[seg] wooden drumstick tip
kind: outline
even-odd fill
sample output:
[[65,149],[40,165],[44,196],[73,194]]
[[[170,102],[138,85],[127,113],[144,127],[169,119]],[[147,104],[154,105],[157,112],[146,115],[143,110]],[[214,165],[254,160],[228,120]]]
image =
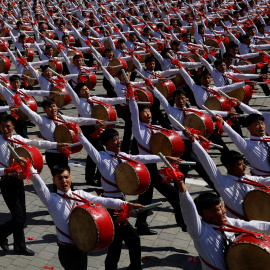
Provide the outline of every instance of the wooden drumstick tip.
[[177,125],[182,131],[187,129],[186,128],[185,126],[184,126],[171,115],[169,114],[168,116],[170,121]]
[[210,115],[214,117],[215,116],[216,116],[213,112],[204,105],[202,105],[202,109],[203,107]]
[[7,145],[9,149],[17,161],[20,161],[20,157],[14,149],[14,148],[9,144]]

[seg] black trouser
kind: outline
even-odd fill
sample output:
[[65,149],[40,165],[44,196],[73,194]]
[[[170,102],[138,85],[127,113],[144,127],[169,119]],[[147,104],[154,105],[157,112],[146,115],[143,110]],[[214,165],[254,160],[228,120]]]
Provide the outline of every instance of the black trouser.
[[118,117],[123,119],[125,121],[124,134],[121,147],[121,151],[124,152],[129,153],[130,147],[130,142],[132,134],[132,127],[131,114],[129,110],[129,108],[124,108],[118,107],[117,113]]
[[[192,165],[191,167],[198,173],[200,177],[202,177],[207,184],[217,193],[218,193],[215,188],[214,185],[210,179],[208,175],[203,166],[197,157],[192,148],[192,145],[190,141],[184,140],[185,146],[185,151],[183,155],[182,154],[181,159],[188,161],[192,161],[196,162],[196,165]],[[180,170],[183,174],[186,179],[186,177],[190,168],[190,166],[186,165],[182,165],[184,166],[181,166]],[[177,189],[178,191],[178,186]]]
[[103,79],[103,86],[104,88],[107,92],[107,97],[111,98],[113,97],[117,97],[117,95],[115,91],[113,86],[111,84],[109,80],[105,77]]
[[[101,175],[97,167],[95,162],[91,159],[89,155],[87,155],[87,159],[85,169],[85,180],[90,184],[95,179],[100,179],[101,177]],[[96,131],[96,128],[93,126],[81,126],[81,129],[84,135],[91,144],[99,151],[104,151],[104,147],[103,146],[98,138],[94,138],[89,135]]]
[[[173,208],[175,213],[176,223],[181,227],[185,227],[185,225],[180,208],[179,197],[179,192],[169,183],[164,183],[162,180],[161,176],[159,174],[156,164],[146,164],[146,166],[150,174],[151,179],[151,183],[147,191],[139,196],[138,199],[138,203],[144,205],[146,205],[151,204],[153,195],[153,188],[155,188],[166,198]],[[137,227],[146,225],[146,222],[148,211],[143,211],[145,212],[139,213],[137,214],[137,218],[136,225]]]
[[137,73],[135,72],[131,72],[130,79],[130,81],[135,81]]
[[65,270],[87,270],[87,253],[79,250],[77,247],[73,247],[73,246],[59,244],[59,248],[58,253],[59,260],[62,266]]
[[20,135],[25,138],[28,138],[27,131],[27,121],[24,121],[20,119],[17,119],[15,122],[15,130],[18,135]]
[[[268,96],[270,95],[270,90],[268,85],[267,84],[264,84],[260,85],[265,95]],[[262,67],[260,74],[266,74],[267,76],[268,72],[268,66],[267,66],[263,68]],[[258,78],[260,79],[255,79],[255,81],[262,82],[263,82],[263,78]],[[258,74],[258,70],[256,67],[255,73]]]
[[109,246],[107,255],[105,261],[105,270],[117,270],[117,265],[120,258],[123,240],[129,250],[130,264],[128,270],[138,270],[142,269],[141,266],[141,251],[140,238],[138,234],[132,225],[128,221],[126,225],[121,222],[119,226],[118,223],[115,223],[116,218],[114,215],[115,210],[109,209],[108,211],[110,214],[114,224],[115,232],[114,239],[111,245]]
[[26,219],[25,193],[23,180],[14,177],[4,176],[0,182],[1,192],[5,201],[7,206],[11,212],[12,218],[8,221],[0,225],[0,241],[5,240],[9,235],[13,234],[14,240],[14,249],[26,249],[24,231],[24,226]]
[[163,114],[161,110],[160,109],[160,101],[155,97],[153,97],[153,104],[150,109],[152,116],[152,120],[151,124],[154,125],[156,125],[158,120],[159,123],[163,128],[170,129],[171,127],[169,122]]
[[92,54],[88,53],[84,53],[83,55],[85,63],[88,67],[92,67],[93,65],[93,58]]

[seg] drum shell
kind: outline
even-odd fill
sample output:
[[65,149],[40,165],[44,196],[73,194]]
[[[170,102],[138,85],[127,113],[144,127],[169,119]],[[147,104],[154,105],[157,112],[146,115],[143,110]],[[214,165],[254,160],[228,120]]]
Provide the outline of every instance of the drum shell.
[[71,46],[75,46],[75,38],[71,35],[69,35],[69,43]]
[[[98,104],[93,107],[93,108],[91,116],[94,118],[106,121],[116,121],[117,119],[117,115],[115,109],[109,104]],[[103,126],[99,126],[99,128],[112,128],[116,125],[105,125]]]
[[242,234],[235,238],[232,244],[229,248],[226,255],[226,262],[229,270],[244,270],[265,269],[269,269],[270,259],[270,239],[267,235],[259,233],[254,233],[255,237],[249,234]]
[[[212,120],[207,114],[201,112],[195,113],[197,112],[193,112],[185,116],[184,122],[183,125],[187,127],[193,128],[197,130],[200,130],[203,136],[206,137],[206,138],[211,136],[213,132],[214,128],[214,124]],[[203,128],[199,128],[202,126],[203,124]]]
[[7,57],[3,56],[0,56],[0,73],[5,73],[9,71],[11,65],[10,61]]
[[[127,69],[127,64],[125,60],[121,58],[113,58],[109,61],[108,66],[109,67],[111,67],[108,70],[109,73],[114,77],[118,76],[118,72],[122,69]],[[117,66],[116,68],[112,68],[115,66]],[[122,66],[119,66],[120,65]]]
[[176,132],[172,130],[163,130],[153,134],[152,135],[150,139],[150,148],[152,153],[156,155],[160,152],[164,155],[167,156],[173,156],[178,157],[182,156],[185,150],[185,146],[183,140],[180,135]]
[[[87,252],[91,252],[101,250],[106,248],[112,243],[114,236],[114,225],[110,215],[107,210],[98,204],[92,202],[91,205],[80,205],[74,208],[71,213],[69,221],[69,227],[70,235],[78,249]],[[94,233],[94,237],[92,237],[92,233]],[[95,232],[91,231],[95,229]]]
[[[39,82],[35,79],[36,80],[31,79],[27,79],[26,81],[29,86],[34,86],[39,84]],[[31,71],[26,69],[24,72],[24,75],[29,76],[31,78],[35,78],[33,74],[32,75]]]
[[34,51],[31,49],[26,49],[26,53],[27,59],[28,62],[32,62],[34,58]]
[[[54,94],[50,94],[50,98],[54,99],[58,108],[61,108],[70,104],[71,100],[71,98],[69,94],[56,96]],[[61,93],[68,93],[65,88],[61,88],[57,86],[53,86],[50,90],[51,91],[53,91]]]
[[253,88],[249,85],[244,85],[246,86],[242,87],[236,89],[232,91],[227,93],[228,95],[228,96],[237,98],[238,99],[242,102],[244,103],[248,103],[252,97],[253,92]]
[[[104,45],[105,48],[111,48],[111,45],[109,40],[105,40]],[[116,48],[118,48],[118,40],[113,38],[112,40],[115,45]]]
[[[97,81],[96,75],[93,73],[88,73],[85,75],[83,76],[87,76],[87,82],[86,80],[85,84],[89,89],[93,89],[96,85]],[[82,82],[80,79],[78,81],[79,83]]]
[[143,164],[139,162],[128,161],[118,165],[116,168],[115,175],[116,183],[121,192],[127,195],[139,195],[147,191],[150,185],[151,180],[149,172],[146,166]]
[[63,69],[63,66],[61,61],[56,59],[52,59],[51,61],[50,59],[48,64],[52,70],[56,71],[57,73],[61,74]]
[[53,33],[49,31],[48,32],[47,30],[45,34],[47,38],[52,39],[54,40],[55,38]]
[[174,84],[171,80],[167,80],[169,81],[161,82],[157,82],[155,85],[155,86],[158,90],[165,98],[169,100],[172,99],[173,95],[173,93],[176,89],[175,85]]
[[211,97],[210,97],[206,100],[205,105],[208,109],[212,110],[225,111],[231,111],[232,107],[228,102],[228,101],[225,97],[221,96],[213,96]]
[[[35,112],[37,112],[37,104],[34,98],[30,96],[20,96],[21,99],[23,103],[25,103],[29,108],[30,109]],[[22,121],[26,121],[30,119],[28,117],[24,112],[23,113],[20,109],[18,112],[19,119],[24,120]]]
[[[43,168],[43,158],[40,152],[36,147],[29,145],[23,145],[14,149],[15,151],[20,157],[29,158],[32,162],[33,167],[39,172],[40,174]],[[11,154],[10,160],[10,164],[12,163],[13,157]]]
[[[65,125],[57,125],[54,131],[54,140],[59,143],[71,143],[71,144],[79,142],[77,137],[74,131],[73,130],[69,130]],[[74,153],[80,152],[82,150],[83,146],[81,144],[76,146],[71,147],[71,152]]]
[[248,220],[260,220],[270,222],[270,213],[269,209],[270,205],[270,191],[259,188],[260,189],[254,189],[247,193],[243,201],[243,208],[246,216]]
[[175,87],[182,87],[186,86],[186,83],[184,79],[180,73],[175,74],[176,77],[172,78],[171,81],[174,83]]
[[91,41],[92,46],[98,49],[95,49],[101,54],[103,54],[105,49],[104,45],[100,41],[94,40],[96,41]]
[[134,93],[136,97],[137,95],[138,101],[145,102],[149,102],[151,103],[147,106],[150,107],[153,105],[153,97],[151,93],[149,92],[151,91],[138,89],[135,88]]

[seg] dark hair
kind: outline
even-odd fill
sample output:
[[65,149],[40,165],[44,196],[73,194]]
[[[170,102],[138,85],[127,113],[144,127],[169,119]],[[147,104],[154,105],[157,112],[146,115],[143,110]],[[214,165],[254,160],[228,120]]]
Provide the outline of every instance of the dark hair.
[[99,138],[101,142],[103,145],[109,140],[117,136],[119,136],[119,134],[117,130],[113,129],[106,129],[101,133]]
[[64,171],[68,171],[70,174],[70,167],[67,165],[56,165],[52,167],[51,173],[53,177],[58,174],[60,174],[64,172]]
[[105,57],[107,52],[113,51],[113,49],[111,48],[105,48],[104,52],[103,53],[104,58]]
[[5,122],[12,122],[13,125],[15,125],[16,119],[12,116],[10,114],[6,114],[2,116],[1,115],[0,122],[0,123]]
[[51,104],[56,104],[55,100],[51,99],[46,99],[42,101],[41,105],[44,110],[47,106],[53,105]]
[[217,67],[217,66],[222,64],[223,63],[225,62],[221,59],[217,59],[214,63],[214,66]]
[[186,92],[182,89],[184,88],[180,88],[176,90],[173,92],[173,99],[178,95],[182,95],[187,96]]
[[122,70],[124,70],[126,73],[129,72],[127,69],[120,69],[117,74],[117,76],[120,76],[122,74]]
[[169,47],[167,48],[165,48],[161,54],[163,58],[164,57],[165,57],[167,53],[171,50],[173,49]]
[[251,36],[247,34],[239,36],[239,40],[241,43],[245,42],[243,41]]
[[204,28],[204,26],[200,24],[199,26],[198,24],[198,31],[199,31]]
[[201,85],[200,80],[202,77],[207,76],[211,76],[211,74],[207,71],[209,70],[204,69],[206,70],[202,70],[204,71],[200,73],[202,74],[197,74],[196,79],[196,84]]
[[139,113],[142,111],[146,109],[149,109],[149,107],[145,105],[138,105],[138,109]]
[[77,54],[73,56],[73,61],[77,60],[78,59],[82,58],[82,56]]
[[223,55],[223,59],[226,58],[230,57],[234,58],[234,55],[233,54],[229,52],[225,52]]
[[10,75],[9,81],[12,82],[18,80],[20,81],[20,77],[17,75],[12,75],[11,77]]
[[82,27],[82,32],[84,32],[90,29],[88,27],[84,27],[83,29]]
[[221,201],[219,197],[215,194],[210,192],[206,192],[201,194],[193,200],[196,206],[198,213],[202,218],[203,216],[203,211],[206,210],[210,209],[213,206],[220,204]]
[[67,37],[69,38],[69,35],[66,35],[66,34],[62,36],[62,40]]
[[23,34],[22,34],[17,38],[19,39],[23,39],[27,37]]
[[180,46],[180,42],[176,40],[174,40],[173,42],[172,40],[171,46],[176,45],[176,46]]
[[145,64],[151,62],[153,62],[154,61],[155,63],[155,58],[151,57],[147,57],[144,62]]
[[47,65],[42,65],[41,68],[42,72],[43,72],[51,66]]
[[226,151],[221,155],[220,160],[224,167],[225,166],[227,169],[227,166],[232,165],[234,165],[237,161],[242,160],[244,160],[244,156],[240,153],[236,151],[232,150],[228,151]]
[[74,89],[74,90],[79,97],[79,93],[82,87],[86,85],[85,83],[78,83]]
[[265,119],[263,115],[259,114],[251,114],[247,116],[244,121],[243,126],[246,127],[250,126],[254,121],[260,120],[264,121]]
[[237,44],[232,41],[230,41],[227,48],[228,49],[237,47],[238,49],[238,44]]
[[48,45],[45,47],[45,51],[49,49],[54,48],[50,45]]
[[20,21],[17,21],[16,23],[17,27],[18,25],[22,25],[24,24]]

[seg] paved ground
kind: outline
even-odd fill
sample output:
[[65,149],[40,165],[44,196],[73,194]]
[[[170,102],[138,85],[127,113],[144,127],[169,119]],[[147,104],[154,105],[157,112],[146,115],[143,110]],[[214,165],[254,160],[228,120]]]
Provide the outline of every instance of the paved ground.
[[[181,231],[177,226],[174,217],[172,209],[166,200],[160,196],[159,192],[154,192],[154,202],[163,200],[164,204],[150,213],[148,220],[152,229],[158,230],[158,235],[154,236],[142,236],[141,239],[143,268],[151,270],[187,269],[202,269],[192,241],[188,234]],[[34,257],[29,257],[13,255],[12,251],[5,253],[0,249],[0,270],[4,269],[9,270],[29,270],[42,269],[46,266],[53,267],[55,270],[62,269],[58,260],[57,251],[55,227],[46,209],[36,195],[31,184],[29,185],[25,182],[27,212],[27,219],[25,231],[26,238],[30,237],[34,237],[33,241],[26,239],[27,245],[37,253]],[[72,178],[76,189],[84,189],[90,192],[94,192],[94,188],[86,185],[84,179],[84,163],[86,155],[84,150],[80,153],[73,155],[70,161]],[[188,174],[187,186],[192,196],[196,196],[200,193],[209,190],[205,182],[200,179],[193,170]],[[88,259],[88,269],[95,269],[100,270],[104,269],[104,262],[107,250],[89,254]],[[256,100],[251,100],[250,104],[256,108],[266,112],[269,108],[268,99],[258,99]],[[0,196],[0,223],[4,222],[10,218],[10,214],[3,200],[2,196]],[[129,257],[127,248],[124,244],[119,265],[119,269],[126,269],[129,263]],[[49,187],[52,182],[50,173],[45,163],[41,176]],[[65,109],[61,109],[66,115],[78,116],[74,106],[70,105]],[[104,95],[105,91],[102,87],[99,75],[99,81],[93,94]],[[211,149],[210,152],[216,163],[223,169],[220,164],[218,151]],[[29,129],[30,138],[35,138],[40,134],[35,126]],[[136,201],[136,196],[128,196],[128,200],[133,202]],[[229,149],[235,149],[235,146],[225,137],[229,144]],[[13,238],[9,237],[10,248],[12,248]],[[136,221],[134,216],[129,219],[132,224]],[[257,94],[262,94],[261,89]]]

